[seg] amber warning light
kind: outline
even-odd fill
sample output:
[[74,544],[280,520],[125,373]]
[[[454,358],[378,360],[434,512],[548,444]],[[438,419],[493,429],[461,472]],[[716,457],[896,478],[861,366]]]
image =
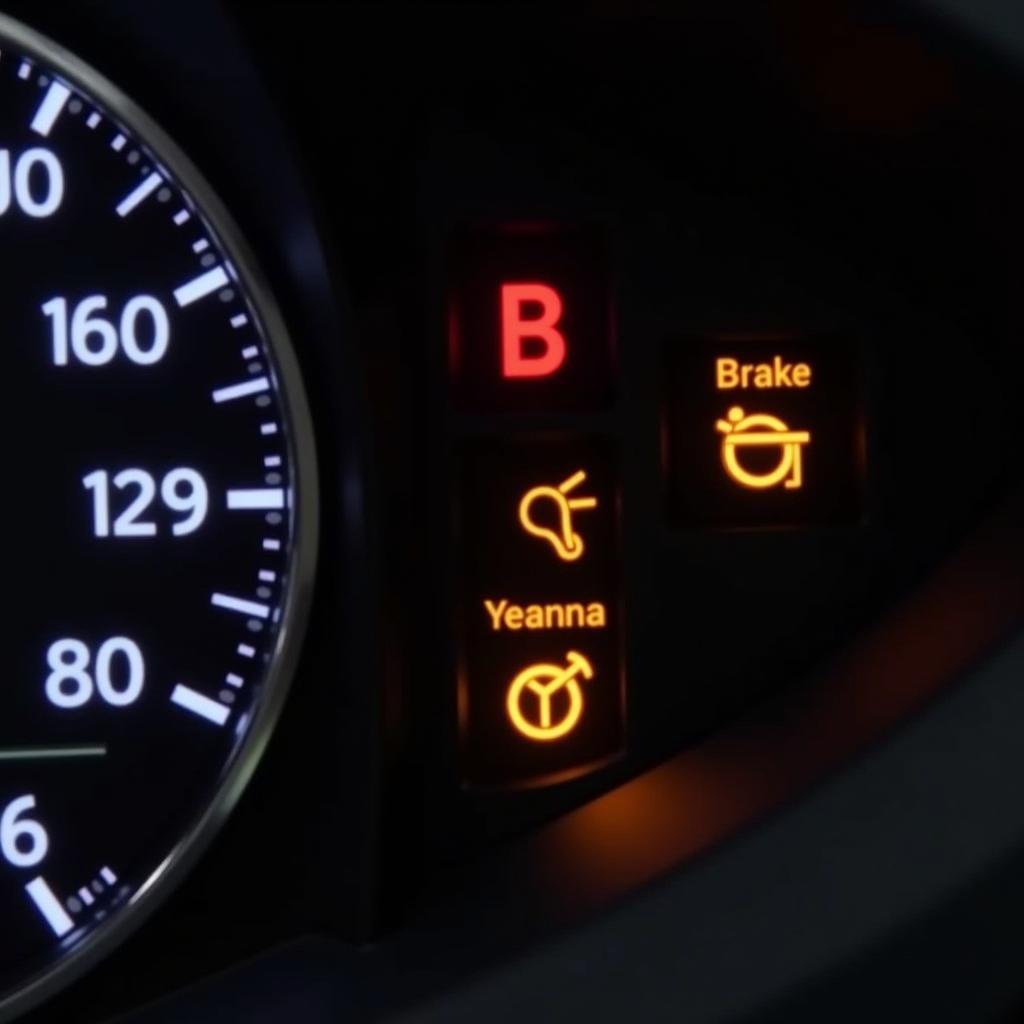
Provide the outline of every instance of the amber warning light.
[[[572,526],[574,513],[595,508],[599,505],[596,497],[570,496],[574,490],[586,480],[586,472],[580,469],[556,487],[545,485],[536,486],[527,491],[519,503],[519,519],[524,529],[532,535],[548,541],[559,558],[565,561],[574,561],[581,557],[584,551],[584,542],[580,533]],[[537,506],[546,503],[553,504],[556,512],[555,519],[557,526],[553,528],[538,521]]]
[[830,336],[817,339],[802,337],[687,340],[672,346],[664,435],[671,511],[681,525],[710,526],[790,527],[855,522],[860,518],[864,453],[860,377],[856,346],[848,340]]
[[[780,484],[787,489],[798,489],[803,486],[802,463],[802,447],[810,443],[811,435],[806,431],[789,431],[786,424],[775,416],[764,414],[747,415],[740,406],[730,409],[726,419],[717,420],[717,430],[725,436],[722,442],[722,460],[727,473],[738,485],[758,489],[774,487]],[[770,447],[778,451],[779,461],[766,472],[751,472],[742,465],[739,451],[754,446],[759,448]]]
[[464,779],[471,786],[539,785],[560,781],[606,762],[621,750],[625,733],[620,611],[617,595],[617,544],[615,484],[605,446],[586,442],[526,441],[479,453],[468,459],[463,500],[464,550],[470,557],[463,578],[464,593],[461,633],[460,710]]

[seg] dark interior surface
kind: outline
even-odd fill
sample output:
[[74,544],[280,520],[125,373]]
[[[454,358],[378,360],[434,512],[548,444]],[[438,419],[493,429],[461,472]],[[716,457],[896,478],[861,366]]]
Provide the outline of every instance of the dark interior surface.
[[[957,936],[976,929],[985,948],[1000,949],[1019,895],[1020,834],[1009,820],[990,848],[935,852],[989,834],[1006,794],[990,759],[947,803],[928,804],[924,763],[945,779],[988,728],[993,752],[1006,750],[1019,652],[1021,415],[1019,74],[1012,62],[913,5],[827,0],[757,4],[523,6],[107,3],[8,8],[88,59],[140,102],[192,156],[245,228],[288,316],[311,396],[324,482],[324,548],[310,637],[292,698],[266,761],[241,806],[195,874],[131,942],[30,1020],[101,1022],[225,971],[234,972],[138,1019],[202,1020],[232,1008],[247,1019],[368,1019],[433,998],[435,1019],[505,1019],[545,1010],[531,995],[555,984],[559,941],[574,964],[563,1013],[611,1011],[592,981],[616,945],[706,947],[677,980],[692,994],[691,1019],[844,1019],[834,1005],[898,986],[879,964],[897,956],[924,985],[924,962],[956,962]],[[465,787],[458,728],[459,604],[474,567],[463,520],[465,453],[594,440],[608,456],[602,486],[619,517],[606,542],[622,632],[606,656],[625,682],[624,737],[598,744],[584,771],[553,785]],[[863,448],[849,514],[742,522],[673,512],[678,482],[664,435],[698,406],[686,360],[722,339],[802,338],[841,356],[837,398]],[[598,400],[566,404],[549,394],[520,409],[462,399],[449,371],[450,311],[461,278],[457,244],[467,231],[522,226],[586,232],[605,264],[581,291],[608,312],[613,374]],[[935,998],[930,1019],[977,1019],[1013,1004],[1012,964],[995,955],[982,971],[963,964],[961,1000]],[[926,870],[917,915],[893,829],[901,811]],[[744,916],[780,921],[792,912],[796,938],[773,960],[770,928],[753,937]],[[688,1006],[650,997],[640,1019],[682,1019]],[[726,922],[759,970],[733,972]],[[957,832],[949,816],[973,802],[979,820]],[[615,990],[652,983],[624,963]],[[893,777],[907,783],[906,806],[883,801]],[[1006,875],[1004,915],[981,913]],[[912,725],[889,731],[957,682]],[[506,965],[540,948],[520,975]],[[662,894],[659,924],[642,922]],[[698,410],[711,429],[714,394]]]

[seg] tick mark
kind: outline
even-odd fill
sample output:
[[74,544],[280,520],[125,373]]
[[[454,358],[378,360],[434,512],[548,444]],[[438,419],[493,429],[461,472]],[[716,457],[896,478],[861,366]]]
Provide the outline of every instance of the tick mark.
[[49,87],[33,118],[30,126],[33,131],[44,137],[48,136],[56,121],[63,109],[70,95],[68,87],[54,80]]

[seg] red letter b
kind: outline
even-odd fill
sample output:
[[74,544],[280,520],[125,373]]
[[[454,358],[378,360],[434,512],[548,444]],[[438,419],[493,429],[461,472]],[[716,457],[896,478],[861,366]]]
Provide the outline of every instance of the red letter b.
[[[562,303],[557,290],[542,284],[503,284],[501,288],[502,328],[502,373],[505,378],[540,377],[553,375],[564,363],[566,355],[566,343],[563,334],[555,328],[562,314]],[[523,319],[523,308],[527,302],[541,306],[541,315],[532,319]],[[524,344],[525,339],[532,339],[541,343],[541,351],[527,353]]]

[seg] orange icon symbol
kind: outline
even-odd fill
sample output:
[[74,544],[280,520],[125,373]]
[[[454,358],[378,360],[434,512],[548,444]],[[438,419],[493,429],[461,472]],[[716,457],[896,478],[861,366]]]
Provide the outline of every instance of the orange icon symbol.
[[[757,489],[767,489],[781,484],[787,489],[798,489],[802,487],[802,448],[812,440],[808,431],[791,431],[785,422],[767,413],[747,415],[741,407],[733,407],[728,411],[726,420],[718,420],[716,426],[718,431],[724,435],[722,442],[722,460],[727,472],[733,480],[744,486]],[[778,463],[769,471],[754,473],[740,463],[738,448],[777,446],[780,450]]]
[[[519,519],[526,532],[543,539],[551,544],[559,558],[565,561],[575,561],[582,556],[584,549],[583,538],[573,529],[572,512],[596,508],[598,503],[595,497],[568,497],[569,493],[586,480],[586,471],[580,470],[556,487],[545,485],[534,487],[522,497],[519,507]],[[554,503],[558,516],[558,529],[556,530],[537,522],[534,518],[534,509],[538,501],[542,503],[545,499]]]
[[[563,666],[551,664],[535,664],[521,671],[512,682],[506,697],[506,708],[509,718],[520,733],[530,739],[540,741],[551,741],[569,734],[580,719],[583,709],[583,695],[577,677],[590,681],[594,676],[594,669],[586,657],[574,651],[568,651],[566,658],[567,664]],[[556,695],[564,689],[567,697],[556,722],[553,707]]]

